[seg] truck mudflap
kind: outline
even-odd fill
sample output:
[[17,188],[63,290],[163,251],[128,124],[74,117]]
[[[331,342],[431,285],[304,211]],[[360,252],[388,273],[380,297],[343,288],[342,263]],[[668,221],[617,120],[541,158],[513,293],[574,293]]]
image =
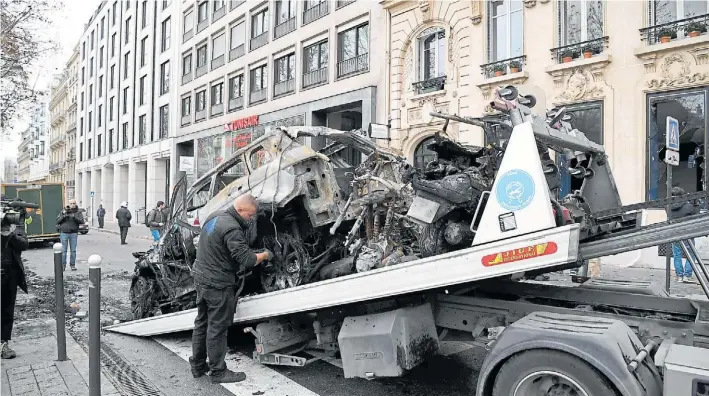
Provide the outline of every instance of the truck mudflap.
[[482,365],[478,379],[476,396],[492,396],[496,377],[505,363],[513,357],[520,357],[525,353],[532,351],[546,351],[550,354],[564,353],[579,359],[592,367],[610,383],[621,396],[662,396],[662,384],[659,373],[650,357],[645,357],[634,371],[629,370],[628,365],[637,356],[644,346],[634,332],[622,321],[603,318],[542,312],[535,312],[524,317],[504,329],[493,344]]

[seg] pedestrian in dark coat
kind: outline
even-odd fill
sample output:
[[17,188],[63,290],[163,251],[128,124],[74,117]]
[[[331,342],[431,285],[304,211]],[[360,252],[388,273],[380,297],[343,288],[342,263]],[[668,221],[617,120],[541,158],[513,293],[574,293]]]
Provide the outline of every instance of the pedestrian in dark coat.
[[104,220],[106,212],[102,205],[100,205],[97,211],[97,215],[99,226],[99,228],[103,229],[104,227]]
[[192,341],[193,353],[190,359],[192,375],[197,378],[209,372],[212,383],[226,383],[243,381],[246,377],[243,372],[234,372],[227,369],[225,362],[227,343],[227,329],[233,322],[239,291],[240,277],[245,271],[272,257],[269,251],[255,253],[250,249],[246,235],[250,220],[256,216],[258,205],[253,196],[246,194],[240,196],[235,200],[234,205],[226,210],[214,212],[206,220],[200,236],[197,256],[193,268],[194,281],[197,294],[197,314]]
[[130,223],[132,216],[130,212],[127,207],[128,203],[123,201],[120,208],[116,213],[116,219],[117,219],[120,231],[121,245],[127,244],[126,240],[128,229],[131,226]]
[[27,286],[24,268],[21,256],[22,252],[28,248],[29,244],[28,240],[25,234],[24,224],[18,225],[2,224],[0,243],[2,248],[0,256],[1,266],[1,280],[0,295],[1,315],[0,319],[1,335],[1,349],[0,354],[2,359],[11,359],[16,357],[16,353],[9,347],[14,320],[14,311],[18,287],[27,293]]

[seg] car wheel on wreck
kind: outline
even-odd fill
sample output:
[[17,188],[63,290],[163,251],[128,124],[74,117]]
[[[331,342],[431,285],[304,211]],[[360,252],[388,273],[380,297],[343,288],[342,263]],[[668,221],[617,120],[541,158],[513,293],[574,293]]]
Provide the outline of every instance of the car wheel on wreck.
[[302,241],[286,233],[278,233],[277,238],[273,236],[263,238],[264,247],[272,252],[274,256],[261,270],[261,283],[265,292],[269,292],[294,287],[300,285],[305,277],[311,269],[311,265],[309,256],[303,245]]
[[133,279],[130,290],[131,309],[133,314],[133,319],[140,319],[152,316],[155,316],[158,310],[155,293],[155,280],[141,276],[138,276]]

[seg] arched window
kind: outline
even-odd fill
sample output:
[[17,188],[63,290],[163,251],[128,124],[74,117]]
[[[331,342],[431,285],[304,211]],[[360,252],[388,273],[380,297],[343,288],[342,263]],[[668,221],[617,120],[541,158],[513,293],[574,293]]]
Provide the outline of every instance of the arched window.
[[416,149],[414,153],[414,167],[421,170],[425,169],[426,165],[432,161],[437,159],[437,153],[429,149],[428,145],[433,142],[434,138],[433,137],[429,137],[420,142]]

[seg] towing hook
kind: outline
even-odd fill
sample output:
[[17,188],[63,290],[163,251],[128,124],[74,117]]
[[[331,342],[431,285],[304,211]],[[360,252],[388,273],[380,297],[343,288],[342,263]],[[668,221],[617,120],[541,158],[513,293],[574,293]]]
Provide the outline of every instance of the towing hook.
[[254,337],[258,338],[258,335],[252,327],[247,327],[243,329],[243,332],[246,334],[251,333]]

